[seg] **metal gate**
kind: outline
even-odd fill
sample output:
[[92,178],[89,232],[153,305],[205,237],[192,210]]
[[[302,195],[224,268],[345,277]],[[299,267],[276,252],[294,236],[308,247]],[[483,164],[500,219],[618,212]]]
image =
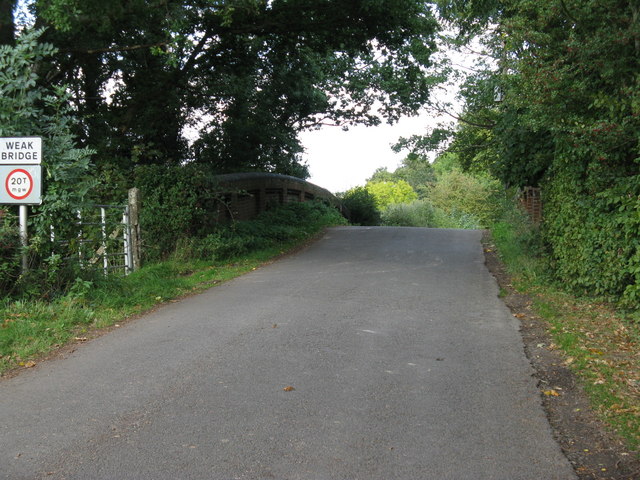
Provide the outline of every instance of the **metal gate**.
[[67,251],[76,252],[65,259],[68,261],[77,261],[82,269],[94,268],[102,269],[105,275],[112,274],[118,274],[127,275],[134,270],[134,264],[131,235],[132,229],[130,210],[129,205],[94,205],[76,213],[76,220],[72,234],[77,238],[57,238],[56,231],[51,226],[51,241],[55,244],[64,246]]
[[78,252],[80,265],[85,268],[97,267],[102,268],[105,275],[112,273],[119,273],[127,275],[133,271],[133,263],[131,243],[131,229],[129,205],[96,205],[82,212],[78,212]]

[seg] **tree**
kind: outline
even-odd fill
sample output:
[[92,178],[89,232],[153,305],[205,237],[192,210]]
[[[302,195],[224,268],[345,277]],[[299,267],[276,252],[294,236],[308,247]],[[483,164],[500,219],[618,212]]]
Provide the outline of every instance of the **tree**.
[[357,225],[379,225],[380,221],[380,212],[376,206],[376,202],[375,197],[364,187],[358,186],[349,190],[340,196],[343,204],[348,211],[350,223]]
[[[92,151],[77,147],[72,131],[74,120],[68,106],[68,94],[63,87],[45,88],[37,85],[39,76],[35,73],[39,64],[56,53],[54,47],[48,44],[39,42],[42,30],[25,32],[17,38],[15,46],[0,45],[0,136],[41,136],[43,140],[43,204],[33,208],[30,252],[44,261],[50,270],[41,281],[44,288],[49,281],[62,282],[67,280],[58,269],[62,258],[71,257],[71,251],[59,251],[65,247],[50,241],[52,229],[59,238],[77,238],[77,231],[70,235],[66,235],[74,229],[77,222],[76,211],[84,205],[89,192],[95,183],[87,174]],[[0,265],[0,270],[8,270]]]
[[637,241],[640,221],[635,213],[640,192],[640,100],[638,71],[640,59],[640,6],[633,0],[515,0],[462,2],[449,0],[438,2],[449,20],[461,29],[460,44],[468,44],[469,36],[485,26],[491,34],[482,41],[482,48],[494,58],[492,67],[473,73],[462,92],[466,104],[458,130],[450,133],[454,138],[451,149],[456,151],[465,167],[481,166],[495,173],[506,183],[519,186],[530,184],[542,186],[545,197],[543,233],[557,274],[565,284],[576,289],[623,300],[636,308],[640,301],[640,245]]
[[[101,162],[115,163],[127,170],[140,163],[175,163],[194,161],[210,164],[220,171],[255,169],[305,174],[300,162],[301,149],[297,136],[299,131],[328,123],[346,127],[357,123],[376,124],[383,118],[392,122],[403,114],[416,112],[426,100],[433,82],[425,72],[430,65],[437,25],[428,4],[415,0],[348,0],[224,0],[213,2],[202,0],[141,0],[102,2],[91,0],[35,0],[36,24],[49,26],[46,39],[61,50],[44,78],[57,83],[67,83],[72,87],[74,104],[82,121],[79,133],[85,143],[101,151]],[[190,149],[185,136],[186,127],[197,131],[197,140]]]
[[421,156],[410,152],[400,165],[394,172],[390,172],[385,168],[378,168],[371,177],[367,181],[367,183],[396,182],[401,180],[409,184],[416,193],[419,198],[424,198],[430,185],[435,181],[435,173],[427,158]]
[[0,0],[0,45],[14,45],[15,27],[14,17],[13,13],[16,6],[16,0]]
[[367,182],[365,189],[374,197],[376,206],[381,211],[392,204],[409,203],[417,199],[418,196],[411,186],[405,180],[400,180],[391,182],[387,181],[379,182]]

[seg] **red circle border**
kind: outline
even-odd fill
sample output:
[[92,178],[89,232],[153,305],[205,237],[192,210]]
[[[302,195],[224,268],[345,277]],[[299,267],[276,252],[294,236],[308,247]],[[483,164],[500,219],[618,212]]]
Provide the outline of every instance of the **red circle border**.
[[[34,184],[33,178],[30,173],[26,170],[22,169],[15,169],[8,174],[6,178],[5,185],[5,189],[9,196],[16,200],[22,200],[26,198],[30,195],[33,190]],[[30,187],[28,191],[25,195],[21,196],[17,196],[12,194],[9,187],[9,180],[11,176],[15,173],[19,173],[19,172],[25,174],[29,179],[30,183]]]

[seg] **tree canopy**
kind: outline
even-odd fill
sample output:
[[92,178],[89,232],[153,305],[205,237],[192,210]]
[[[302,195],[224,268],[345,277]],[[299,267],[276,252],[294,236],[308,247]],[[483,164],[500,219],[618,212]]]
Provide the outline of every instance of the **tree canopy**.
[[[43,81],[68,87],[81,124],[78,133],[83,143],[100,152],[100,161],[127,170],[138,164],[180,164],[186,161],[205,163],[222,172],[255,169],[301,175],[306,173],[299,159],[302,148],[296,136],[300,131],[326,124],[344,126],[394,121],[403,114],[415,113],[427,100],[432,82],[428,74],[438,26],[428,3],[410,0],[116,0],[108,2],[92,0],[34,0],[28,5],[37,27],[47,27],[43,40],[55,46],[59,52],[50,64],[41,65]],[[0,42],[11,43],[16,33],[12,17],[5,12],[16,8],[16,0],[0,0]]]
[[640,219],[637,214],[640,191],[640,76],[640,6],[636,0],[442,0],[437,2],[441,15],[457,33],[449,38],[449,45],[462,51],[474,50],[482,60],[471,70],[456,72],[463,79],[460,97],[465,105],[455,129],[435,129],[427,135],[404,140],[398,147],[408,147],[418,153],[440,146],[457,155],[463,167],[469,170],[488,170],[509,186],[541,186],[544,199],[544,224],[542,230],[554,269],[566,285],[623,300],[636,306],[640,295]]

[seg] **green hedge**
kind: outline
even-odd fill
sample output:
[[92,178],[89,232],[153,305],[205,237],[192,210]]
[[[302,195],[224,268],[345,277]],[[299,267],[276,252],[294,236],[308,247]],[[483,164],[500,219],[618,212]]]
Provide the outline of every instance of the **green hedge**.
[[557,169],[544,190],[544,238],[550,247],[553,266],[558,278],[576,292],[603,297],[633,308],[640,305],[640,192],[640,175],[617,177],[610,175],[596,177],[591,175],[577,175],[573,168]]
[[179,258],[199,259],[211,261],[228,259],[247,254],[254,251],[276,247],[295,241],[303,240],[328,225],[343,225],[347,223],[345,218],[334,208],[321,202],[295,202],[276,207],[261,214],[253,220],[235,222],[219,226],[209,234],[201,238],[192,237],[182,239],[178,244],[174,255]]

